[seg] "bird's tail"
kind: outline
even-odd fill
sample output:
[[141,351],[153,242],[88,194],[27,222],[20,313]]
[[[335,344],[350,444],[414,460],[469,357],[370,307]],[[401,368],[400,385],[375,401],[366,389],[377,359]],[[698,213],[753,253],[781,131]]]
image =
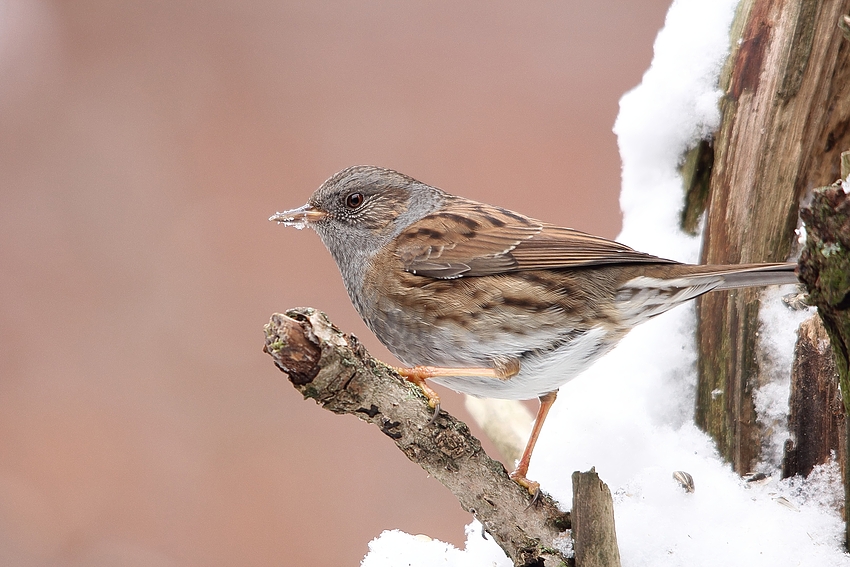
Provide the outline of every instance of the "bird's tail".
[[796,263],[772,263],[770,264],[717,265],[693,266],[694,272],[688,276],[697,280],[702,276],[709,280],[715,280],[719,277],[720,281],[714,290],[723,290],[758,286],[791,284],[800,283],[795,272]]
[[633,326],[668,310],[675,306],[713,290],[724,290],[748,287],[799,283],[795,273],[796,263],[775,263],[770,264],[715,265],[683,265],[660,266],[650,275],[643,275],[632,278],[618,289],[616,298],[623,321]]

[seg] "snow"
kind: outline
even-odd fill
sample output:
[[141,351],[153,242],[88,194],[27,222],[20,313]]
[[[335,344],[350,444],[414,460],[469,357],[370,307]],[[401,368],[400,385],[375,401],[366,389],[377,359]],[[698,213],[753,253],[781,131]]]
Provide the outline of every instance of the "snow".
[[[541,435],[528,475],[568,509],[572,502],[571,472],[594,467],[613,492],[617,534],[623,567],[706,566],[850,566],[850,556],[842,552],[843,524],[837,510],[844,498],[836,462],[819,467],[806,479],[779,480],[779,466],[786,429],[790,370],[796,327],[811,313],[787,309],[780,298],[796,288],[787,286],[763,292],[759,343],[763,368],[768,368],[773,381],[759,388],[756,398],[759,420],[772,427],[773,435],[759,469],[766,477],[754,483],[742,479],[720,458],[711,439],[692,424],[696,381],[693,304],[682,306],[633,330],[614,351],[561,390]],[[697,262],[700,241],[681,232],[678,227],[683,191],[678,169],[684,153],[719,125],[717,78],[729,48],[728,32],[736,5],[734,0],[676,0],[654,45],[654,60],[639,86],[624,96],[616,126],[623,166],[621,204],[625,218],[619,240],[637,249],[680,261]],[[482,538],[480,523],[469,524],[465,549],[391,530],[372,541],[361,567],[418,566],[476,567],[507,566],[511,564],[491,538]],[[694,477],[696,492],[687,494],[672,476],[675,471],[686,471]]]
[[765,331],[759,333],[760,368],[772,378],[771,382],[763,385],[756,390],[754,395],[757,418],[761,426],[772,433],[767,447],[763,447],[762,454],[764,462],[760,468],[766,471],[780,467],[783,454],[785,441],[790,436],[787,426],[787,418],[789,410],[790,382],[796,336],[796,331],[800,324],[815,313],[814,308],[794,310],[787,307],[782,301],[783,295],[795,292],[795,286],[777,286],[766,289],[762,294],[759,315],[761,326]]
[[474,522],[466,528],[467,541],[464,550],[459,550],[452,545],[435,540],[423,535],[412,535],[396,530],[389,530],[382,533],[380,537],[369,543],[369,553],[361,564],[363,567],[512,567],[512,563],[490,537],[482,534],[480,523]]

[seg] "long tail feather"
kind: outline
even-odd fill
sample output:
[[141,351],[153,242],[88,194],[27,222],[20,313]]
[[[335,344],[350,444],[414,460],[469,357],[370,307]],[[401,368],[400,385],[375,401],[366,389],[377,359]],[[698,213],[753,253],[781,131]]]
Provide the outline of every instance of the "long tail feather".
[[617,303],[624,321],[635,325],[664,312],[686,301],[713,290],[724,290],[748,287],[798,283],[798,279],[794,271],[797,264],[789,263],[771,264],[725,265],[707,265],[679,266],[664,268],[669,272],[676,272],[675,276],[659,277],[638,276],[625,283],[617,292]]
[[796,263],[777,263],[775,264],[758,264],[734,266],[705,266],[708,275],[713,276],[721,275],[722,283],[714,289],[720,290],[741,288],[757,286],[791,284],[798,283],[798,278],[795,272]]

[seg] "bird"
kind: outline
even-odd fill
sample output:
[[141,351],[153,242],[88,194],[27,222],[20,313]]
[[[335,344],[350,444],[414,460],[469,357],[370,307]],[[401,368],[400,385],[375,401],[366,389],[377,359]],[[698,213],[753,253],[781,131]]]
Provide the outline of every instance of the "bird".
[[682,263],[637,251],[616,241],[540,221],[514,211],[456,196],[391,169],[363,165],[346,168],[327,179],[309,198],[306,205],[271,215],[270,220],[284,225],[315,230],[337,264],[350,299],[369,329],[406,366],[395,370],[422,389],[437,417],[440,398],[426,380],[472,396],[521,400],[537,398],[540,403],[530,437],[511,477],[536,497],[540,486],[526,477],[534,446],[559,389],[611,350],[632,328],[670,309],[710,291],[798,282],[794,263],[703,265]]

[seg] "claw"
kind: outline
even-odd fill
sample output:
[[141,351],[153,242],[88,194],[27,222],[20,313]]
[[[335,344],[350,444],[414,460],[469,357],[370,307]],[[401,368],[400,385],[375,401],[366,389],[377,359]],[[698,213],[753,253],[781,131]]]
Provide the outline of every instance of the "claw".
[[434,407],[434,412],[431,418],[428,422],[425,427],[428,427],[435,423],[436,420],[439,415],[440,411],[441,408],[439,399],[438,398]]
[[525,509],[526,510],[533,507],[538,501],[540,497],[541,491],[538,485],[538,488],[534,491],[533,496],[529,504],[528,505]]

